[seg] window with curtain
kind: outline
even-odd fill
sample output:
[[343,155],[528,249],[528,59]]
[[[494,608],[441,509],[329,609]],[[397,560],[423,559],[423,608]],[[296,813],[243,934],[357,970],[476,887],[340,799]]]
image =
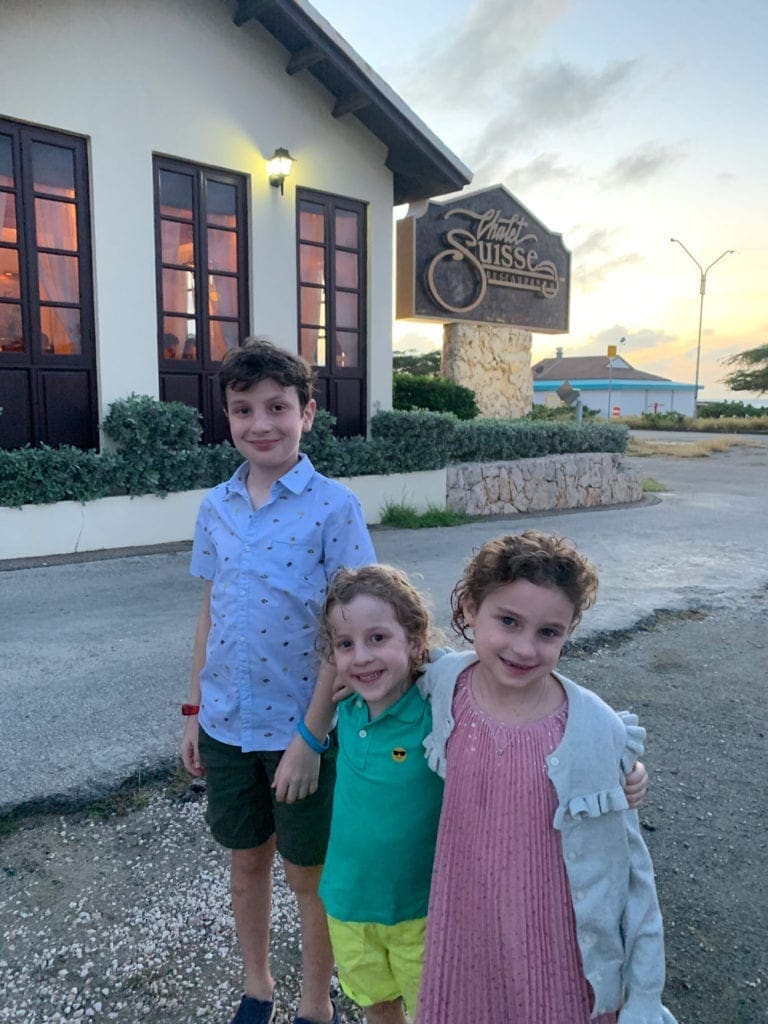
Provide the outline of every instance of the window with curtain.
[[51,444],[70,443],[87,447],[96,443],[95,412],[94,333],[86,139],[27,124],[0,119],[0,404],[6,409],[0,425],[0,446],[42,442]]
[[317,402],[336,416],[338,432],[344,435],[365,432],[366,356],[366,208],[363,203],[345,197],[297,189],[297,217],[299,337],[299,351],[317,370]]
[[339,197],[300,190],[298,199],[299,297],[300,353],[315,366],[325,368],[353,368],[361,364],[365,302],[364,283],[364,204]]
[[46,140],[54,133],[45,132],[46,141],[35,137],[36,131],[19,126],[13,133],[4,134],[0,121],[0,351],[18,351],[36,355],[60,356],[81,355],[83,351],[83,300],[92,298],[81,293],[83,246],[87,241],[82,235],[78,214],[86,199],[80,157],[84,156],[81,141],[64,136],[60,145]]
[[167,370],[190,371],[192,367],[209,368],[220,362],[227,350],[237,346],[248,332],[247,280],[246,181],[244,176],[160,157],[155,159],[155,180],[157,224],[158,337],[160,363]]

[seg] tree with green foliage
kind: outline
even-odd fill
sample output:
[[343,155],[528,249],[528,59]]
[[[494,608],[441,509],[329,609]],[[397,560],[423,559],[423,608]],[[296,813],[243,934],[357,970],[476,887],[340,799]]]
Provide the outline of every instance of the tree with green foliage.
[[424,353],[406,352],[393,352],[393,369],[395,373],[406,373],[417,376],[439,377],[441,365],[441,350],[436,350]]
[[760,394],[768,393],[768,343],[737,354],[726,360],[726,365],[734,365],[739,367],[725,377],[724,381],[729,388],[734,391],[751,391]]

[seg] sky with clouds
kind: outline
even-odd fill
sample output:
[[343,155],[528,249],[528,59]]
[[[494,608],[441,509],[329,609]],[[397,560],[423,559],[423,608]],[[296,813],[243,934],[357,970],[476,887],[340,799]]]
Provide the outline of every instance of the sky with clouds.
[[[473,189],[503,182],[549,230],[561,233],[573,256],[569,335],[534,335],[534,359],[552,354],[558,344],[569,354],[598,354],[623,337],[622,355],[635,366],[682,382],[694,380],[699,310],[699,271],[690,257],[669,239],[678,237],[704,268],[727,249],[736,249],[709,272],[704,306],[701,359],[702,398],[750,399],[749,394],[729,392],[722,382],[724,358],[768,341],[768,58],[768,4],[763,0],[734,0],[726,7],[711,0],[461,0],[389,0],[385,5],[349,0],[314,0],[314,5],[474,173]],[[440,326],[396,324],[395,347],[406,348],[424,338],[439,344]]]

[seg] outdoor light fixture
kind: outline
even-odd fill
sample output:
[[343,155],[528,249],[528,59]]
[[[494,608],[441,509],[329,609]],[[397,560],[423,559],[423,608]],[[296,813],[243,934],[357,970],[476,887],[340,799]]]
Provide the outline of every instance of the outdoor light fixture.
[[706,290],[706,284],[707,274],[712,267],[727,255],[734,254],[735,250],[727,249],[704,269],[699,262],[679,239],[670,238],[670,242],[678,244],[698,267],[700,274],[700,286],[699,290],[700,300],[695,376],[694,409],[693,419],[696,419],[699,385],[703,309],[704,297]]
[[269,176],[269,181],[271,186],[280,188],[280,194],[283,195],[284,191],[284,181],[290,172],[294,161],[289,152],[286,148],[280,147],[275,150],[272,157],[267,160],[267,168]]

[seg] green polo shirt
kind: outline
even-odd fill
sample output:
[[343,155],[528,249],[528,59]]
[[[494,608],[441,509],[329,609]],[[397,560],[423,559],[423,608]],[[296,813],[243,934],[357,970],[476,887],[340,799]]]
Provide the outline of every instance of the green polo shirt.
[[371,722],[367,705],[358,695],[348,698],[339,706],[338,721],[339,750],[329,845],[319,892],[329,915],[343,921],[393,924],[426,916],[444,782],[428,768],[422,741],[432,730],[431,706],[414,685],[392,706]]

